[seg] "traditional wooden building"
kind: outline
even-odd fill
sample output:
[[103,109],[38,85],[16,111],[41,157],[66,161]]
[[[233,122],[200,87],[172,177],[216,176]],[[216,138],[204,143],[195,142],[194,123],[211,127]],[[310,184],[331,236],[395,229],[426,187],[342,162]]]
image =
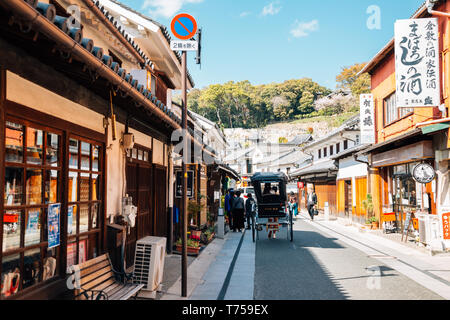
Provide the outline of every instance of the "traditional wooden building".
[[[1,155],[0,160],[0,192],[4,194],[0,199],[0,270],[2,287],[0,299],[50,299],[70,295],[66,285],[66,270],[68,266],[88,260],[106,252],[117,244],[107,242],[107,225],[124,222],[123,236],[126,240],[126,267],[130,266],[134,258],[134,247],[137,240],[147,235],[168,236],[172,219],[169,202],[172,179],[171,134],[180,128],[181,119],[166,106],[168,88],[175,88],[176,77],[158,69],[151,60],[151,55],[144,52],[98,2],[87,0],[65,1],[5,0],[0,2],[0,136]],[[131,196],[137,211],[135,224],[122,218],[122,200],[125,195]],[[142,71],[156,81],[146,83],[132,76]],[[70,5],[79,13],[77,25],[68,12]],[[154,83],[164,90],[153,90]]]
[[312,141],[303,148],[303,153],[309,157],[299,168],[291,173],[290,177],[300,182],[303,186],[298,193],[302,197],[299,200],[300,207],[306,210],[307,201],[307,197],[309,190],[314,190],[317,195],[318,202],[317,206],[320,211],[323,211],[327,203],[330,214],[335,215],[344,214],[338,208],[337,196],[338,192],[337,177],[339,168],[338,163],[333,157],[359,144],[359,117],[354,117],[349,120],[340,127],[332,131],[322,138]]
[[[408,211],[414,215],[422,214],[426,218],[427,214],[440,226],[437,231],[442,239],[442,215],[450,211],[450,199],[448,186],[449,176],[449,153],[450,143],[449,136],[450,118],[448,118],[450,73],[448,69],[450,56],[450,24],[448,18],[439,13],[450,14],[450,1],[436,1],[430,8],[438,13],[430,12],[425,3],[410,17],[415,19],[430,18],[438,18],[438,22],[439,62],[441,72],[438,75],[441,86],[440,91],[441,107],[399,108],[396,104],[396,73],[394,39],[389,42],[364,68],[361,73],[368,72],[371,76],[371,86],[375,104],[375,132],[376,144],[363,152],[369,155],[370,171],[368,193],[372,194],[376,216],[383,222],[383,217],[388,214],[395,213],[398,225],[403,228],[403,222]],[[437,176],[432,182],[425,184],[418,183],[412,176],[412,171],[418,163],[428,163],[436,170]]]

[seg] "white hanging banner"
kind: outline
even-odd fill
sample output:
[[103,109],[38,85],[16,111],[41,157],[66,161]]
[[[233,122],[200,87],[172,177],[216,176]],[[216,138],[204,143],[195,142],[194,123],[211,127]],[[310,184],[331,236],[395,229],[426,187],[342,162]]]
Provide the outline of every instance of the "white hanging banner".
[[375,130],[374,107],[374,99],[372,94],[361,94],[360,97],[360,118],[361,144],[370,144],[375,143]]
[[397,20],[395,24],[395,51],[396,91],[397,107],[432,107],[440,105],[439,54],[439,45],[438,41],[439,35],[437,18],[423,19]]

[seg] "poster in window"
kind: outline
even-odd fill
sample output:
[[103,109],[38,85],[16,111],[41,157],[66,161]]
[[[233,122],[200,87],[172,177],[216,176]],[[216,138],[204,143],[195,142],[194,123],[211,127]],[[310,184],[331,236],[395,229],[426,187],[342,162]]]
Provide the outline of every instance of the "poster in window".
[[74,205],[72,205],[68,207],[68,233],[70,236],[73,232],[73,219]]
[[56,247],[60,245],[60,219],[61,205],[62,204],[59,203],[55,204],[50,204],[48,208],[48,215],[47,219],[48,225],[48,248],[51,248]]
[[361,94],[360,97],[360,126],[361,144],[370,144],[375,143],[375,129],[374,106],[374,99],[372,94]]
[[26,230],[27,228],[27,232],[34,233],[39,231],[39,219],[40,209],[36,209],[38,210],[32,210],[28,211],[28,220]]
[[395,49],[396,89],[397,107],[434,107],[440,105],[440,94],[439,45],[438,41],[439,35],[438,18],[430,18],[428,19],[419,19],[397,20],[395,24]]

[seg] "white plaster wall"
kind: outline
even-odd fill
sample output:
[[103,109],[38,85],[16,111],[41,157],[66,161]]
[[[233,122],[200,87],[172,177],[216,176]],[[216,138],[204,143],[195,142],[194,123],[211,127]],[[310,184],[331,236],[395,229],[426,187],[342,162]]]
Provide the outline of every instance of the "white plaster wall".
[[163,165],[165,164],[164,157],[164,143],[156,139],[153,139],[153,163]]
[[8,100],[21,104],[39,111],[79,125],[104,134],[103,121],[103,115],[95,112],[83,106],[73,102],[48,90],[7,70],[7,85],[6,96]]
[[[367,176],[367,165],[356,161],[352,158],[346,158],[339,161],[339,170],[337,176],[337,180],[350,178]],[[365,159],[360,159],[363,160]]]

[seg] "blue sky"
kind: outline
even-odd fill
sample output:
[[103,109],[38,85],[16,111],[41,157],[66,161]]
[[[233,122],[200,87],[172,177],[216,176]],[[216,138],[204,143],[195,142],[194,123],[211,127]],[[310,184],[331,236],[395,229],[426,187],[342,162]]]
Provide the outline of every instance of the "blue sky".
[[[139,0],[121,0],[122,2],[169,27],[171,18],[178,13],[185,12],[193,15],[203,30],[202,41],[202,64],[201,69],[194,63],[194,54],[189,52],[188,67],[198,89],[216,83],[224,83],[231,80],[235,81],[248,80],[253,84],[261,84],[308,77],[322,85],[332,89],[336,88],[335,78],[343,66],[369,61],[393,36],[395,19],[408,19],[422,4],[423,0],[325,0],[319,1],[303,0]],[[367,22],[374,12],[366,13],[370,6],[375,6],[380,9],[380,29],[368,29]]]

